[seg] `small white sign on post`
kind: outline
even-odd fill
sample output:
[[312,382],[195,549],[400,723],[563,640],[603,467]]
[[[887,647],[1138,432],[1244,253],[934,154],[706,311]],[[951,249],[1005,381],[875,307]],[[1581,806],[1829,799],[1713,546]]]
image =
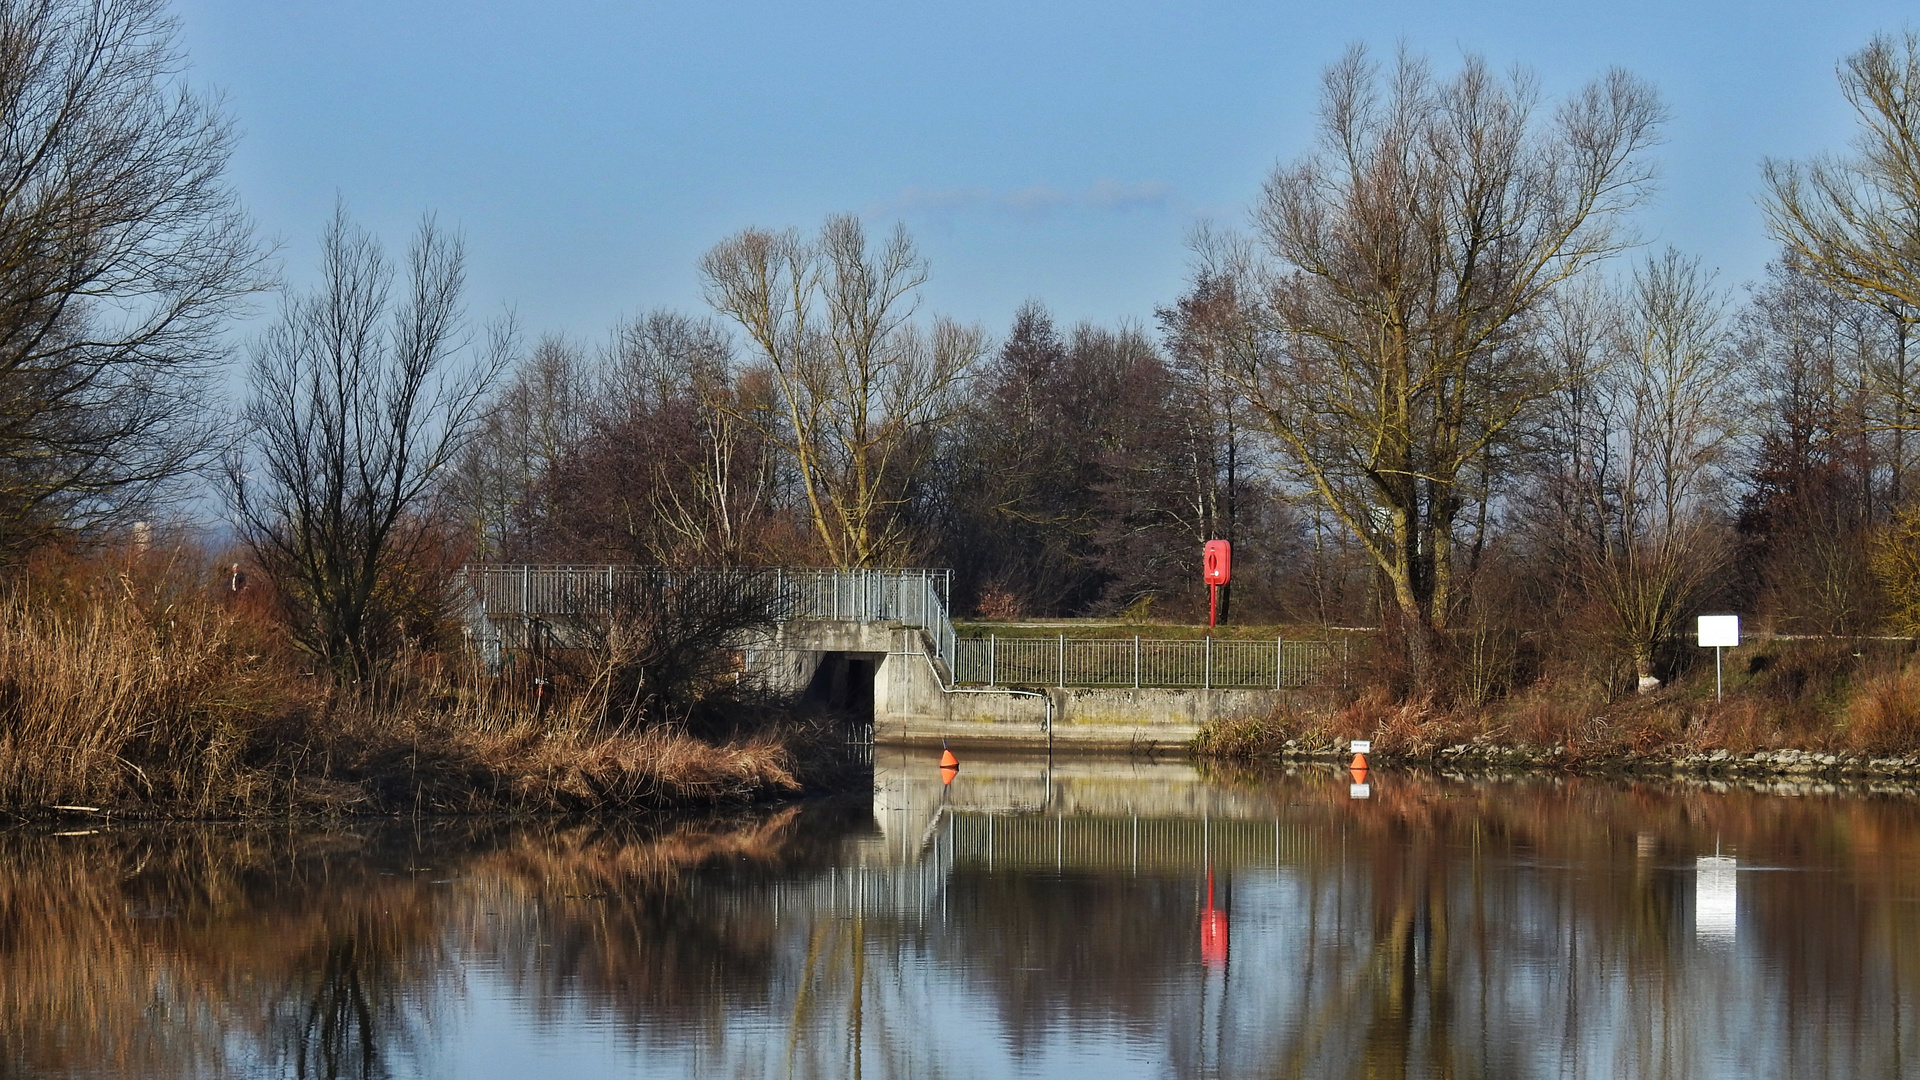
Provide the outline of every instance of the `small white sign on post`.
[[1740,644],[1739,615],[1703,615],[1698,617],[1698,645],[1703,648],[1714,647],[1716,660],[1716,700],[1723,698],[1723,685],[1721,661],[1721,649],[1735,647]]
[[1371,745],[1370,740],[1352,740],[1350,743],[1350,752],[1356,754],[1367,754],[1371,752]]
[[1738,615],[1703,615],[1698,618],[1698,643],[1700,647],[1735,647],[1739,645],[1740,628]]

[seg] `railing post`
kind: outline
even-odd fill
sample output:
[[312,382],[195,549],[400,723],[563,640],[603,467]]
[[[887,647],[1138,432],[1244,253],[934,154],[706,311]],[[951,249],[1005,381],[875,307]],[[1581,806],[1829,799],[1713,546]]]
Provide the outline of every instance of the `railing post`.
[[1060,634],[1058,639],[1057,654],[1057,661],[1058,687],[1065,688],[1065,634]]
[[990,634],[989,639],[988,674],[987,684],[989,687],[997,685],[996,680],[996,663],[997,635]]
[[521,591],[522,609],[523,618],[530,614],[529,598],[531,565],[527,564],[522,564],[522,587]]
[[1284,688],[1284,638],[1276,636],[1276,679],[1275,683],[1276,689]]
[[1213,641],[1211,633],[1205,639],[1205,654],[1203,670],[1203,689],[1211,690],[1212,657],[1213,653],[1212,647]]
[[1133,641],[1133,688],[1137,690],[1141,687],[1141,653],[1139,636],[1135,635]]

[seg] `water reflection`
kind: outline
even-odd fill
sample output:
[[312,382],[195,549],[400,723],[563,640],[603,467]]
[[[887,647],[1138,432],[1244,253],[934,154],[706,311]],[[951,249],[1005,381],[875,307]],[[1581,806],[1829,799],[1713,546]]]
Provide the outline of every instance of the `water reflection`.
[[1913,1015],[1920,930],[1920,804],[1901,797],[1776,795],[1592,781],[1477,782],[1374,772],[1367,800],[1353,800],[1346,771],[1203,777],[1185,763],[971,761],[946,784],[933,761],[880,755],[874,795],[748,817],[634,824],[399,823],[342,830],[134,829],[79,836],[0,832],[0,1076],[1096,1076],[1101,1077],[1916,1076]]

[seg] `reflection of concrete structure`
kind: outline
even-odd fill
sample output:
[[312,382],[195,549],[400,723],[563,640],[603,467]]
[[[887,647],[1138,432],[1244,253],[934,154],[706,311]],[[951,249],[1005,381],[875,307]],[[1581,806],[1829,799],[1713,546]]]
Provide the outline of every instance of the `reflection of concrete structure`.
[[1285,821],[1270,799],[1205,783],[1190,762],[1117,762],[974,758],[965,762],[952,786],[944,786],[932,760],[883,750],[877,763],[873,813],[881,832],[862,852],[862,864],[906,865],[932,861],[944,868],[1023,869],[1058,872],[1128,868],[1132,873],[1202,875],[1210,868],[1274,868],[1297,865],[1306,860],[1307,831]]

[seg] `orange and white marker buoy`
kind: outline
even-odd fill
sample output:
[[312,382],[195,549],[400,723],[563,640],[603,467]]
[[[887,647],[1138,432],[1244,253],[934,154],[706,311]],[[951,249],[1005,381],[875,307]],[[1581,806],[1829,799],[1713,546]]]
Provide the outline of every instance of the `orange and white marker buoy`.
[[959,765],[958,757],[949,749],[943,749],[939,765],[943,768],[952,768],[957,769]]

